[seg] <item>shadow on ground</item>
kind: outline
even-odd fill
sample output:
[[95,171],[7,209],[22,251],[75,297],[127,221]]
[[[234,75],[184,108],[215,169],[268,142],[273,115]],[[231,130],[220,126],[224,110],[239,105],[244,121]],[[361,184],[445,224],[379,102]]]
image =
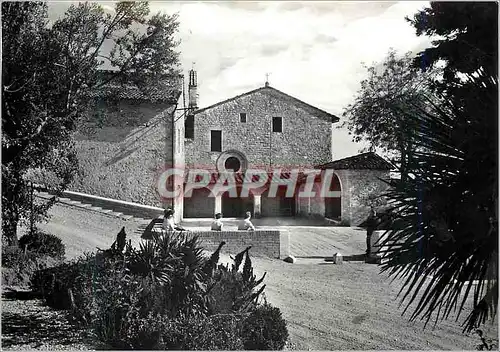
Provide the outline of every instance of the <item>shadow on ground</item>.
[[[65,312],[53,310],[43,305],[41,300],[37,299],[33,299],[33,293],[25,291],[11,291],[2,293],[3,304],[2,305],[1,327],[2,331],[2,349],[17,346],[28,346],[32,349],[45,345],[49,345],[63,349],[82,343],[84,339],[83,337],[82,330],[73,325],[68,322]],[[10,306],[15,305],[17,309],[3,309],[8,305]]]

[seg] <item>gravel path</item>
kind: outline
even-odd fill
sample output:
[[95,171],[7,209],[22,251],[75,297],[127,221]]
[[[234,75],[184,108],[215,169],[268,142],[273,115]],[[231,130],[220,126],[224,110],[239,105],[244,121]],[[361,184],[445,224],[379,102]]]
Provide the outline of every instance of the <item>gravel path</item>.
[[87,350],[102,349],[101,345],[97,344],[87,337],[86,331],[79,330],[69,323],[67,319],[64,311],[57,311],[45,306],[41,300],[37,299],[10,299],[4,296],[10,292],[3,292],[2,303],[2,350],[30,350],[34,349],[43,350]]
[[[292,343],[302,350],[342,350],[346,349],[367,350],[385,350],[389,349],[406,350],[473,350],[480,339],[475,335],[468,336],[462,334],[460,325],[453,320],[442,322],[434,329],[430,326],[423,330],[424,323],[420,321],[410,323],[407,316],[401,316],[402,309],[398,309],[397,294],[401,286],[401,282],[391,282],[386,276],[380,274],[377,265],[351,262],[338,265],[312,260],[300,260],[293,265],[278,261],[255,258],[254,265],[258,273],[267,272],[265,292],[269,302],[281,309],[288,325]],[[498,330],[494,327],[494,335],[498,337]]]

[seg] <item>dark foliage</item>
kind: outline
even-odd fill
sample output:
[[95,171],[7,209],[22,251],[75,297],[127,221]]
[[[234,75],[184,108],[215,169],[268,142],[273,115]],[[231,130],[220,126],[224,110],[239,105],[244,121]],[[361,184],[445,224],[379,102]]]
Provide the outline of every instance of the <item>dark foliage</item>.
[[[427,322],[433,317],[437,321],[448,317],[452,312],[457,312],[457,320],[469,298],[472,302],[472,312],[464,322],[466,331],[471,331],[496,315],[498,300],[498,223],[497,215],[498,201],[497,164],[497,79],[480,74],[475,78],[470,78],[465,83],[471,92],[458,108],[454,99],[444,100],[430,111],[416,106],[395,106],[399,113],[419,122],[417,130],[419,149],[406,166],[410,176],[406,181],[394,180],[388,197],[391,202],[389,221],[384,227],[390,229],[387,240],[382,245],[388,245],[387,261],[383,266],[383,270],[389,271],[393,276],[405,278],[403,299],[407,301],[407,310],[414,301],[417,305],[410,319],[423,318]],[[417,301],[417,293],[421,294]]]
[[[210,258],[204,256],[197,237],[184,234],[172,234],[154,235],[153,239],[141,243],[138,249],[132,248],[129,241],[123,252],[117,251],[118,243],[126,243],[123,228],[111,249],[94,254],[89,254],[71,263],[38,272],[33,281],[34,290],[42,294],[51,307],[70,310],[73,321],[89,326],[100,340],[115,348],[128,349],[242,349],[241,323],[244,316],[258,308],[258,299],[264,287],[257,289],[264,277],[256,281],[248,249],[239,254],[239,265],[231,268],[217,264],[222,244]],[[242,271],[238,270],[245,258]]]
[[54,266],[61,263],[60,258],[56,258],[43,254],[22,250],[16,246],[10,246],[8,247],[2,247],[2,285],[5,287],[10,287],[14,286],[19,287],[27,287],[31,284],[31,280],[35,272],[39,270]]
[[19,246],[22,251],[27,250],[33,253],[36,253],[40,255],[45,255],[59,259],[64,258],[65,254],[65,246],[60,238],[54,235],[46,233],[37,229],[34,230],[34,231],[28,234],[22,236],[19,240]]
[[414,66],[425,69],[434,65],[437,61],[444,60],[447,64],[444,71],[444,77],[446,84],[457,81],[456,72],[471,74],[481,68],[489,75],[496,77],[498,72],[498,3],[494,2],[480,1],[476,2],[431,2],[430,6],[414,15],[413,19],[408,19],[415,28],[417,35],[440,36],[440,38],[433,41],[433,46],[420,53],[415,60]]
[[241,350],[244,348],[241,337],[241,331],[240,322],[243,317],[233,314],[219,315],[209,316],[203,319],[190,319],[183,321],[172,321],[167,325],[163,335],[164,349],[183,350]]
[[244,321],[242,327],[244,348],[247,350],[279,350],[283,349],[288,338],[288,332],[285,321],[282,317],[280,310],[268,304],[264,304],[255,309]]
[[[132,82],[144,89],[152,81],[177,75],[178,53],[174,51],[177,43],[174,37],[178,24],[176,15],[168,16],[160,13],[151,15],[148,2],[116,2],[114,11],[108,12],[100,4],[93,2],[81,2],[70,6],[65,14],[49,25],[48,6],[43,2],[12,2],[2,2],[2,232],[2,240],[9,245],[17,245],[17,226],[20,221],[29,218],[35,219],[46,214],[51,204],[46,203],[34,206],[30,191],[29,181],[40,183],[43,177],[57,193],[64,190],[72,180],[78,168],[78,164],[72,138],[88,107],[95,103],[91,96],[111,82],[118,84]],[[116,68],[116,74],[104,79],[100,71],[105,62]]]
[[[265,284],[256,289],[264,280],[266,273],[258,281],[253,272],[253,268],[249,254],[249,247],[238,255],[234,258],[234,263],[230,270],[228,266],[219,265],[214,275],[209,297],[209,301],[210,313],[215,314],[220,313],[225,314],[232,313],[242,313],[252,311],[258,306],[258,301],[261,294],[265,288]],[[238,271],[244,258],[245,260],[242,271]]]

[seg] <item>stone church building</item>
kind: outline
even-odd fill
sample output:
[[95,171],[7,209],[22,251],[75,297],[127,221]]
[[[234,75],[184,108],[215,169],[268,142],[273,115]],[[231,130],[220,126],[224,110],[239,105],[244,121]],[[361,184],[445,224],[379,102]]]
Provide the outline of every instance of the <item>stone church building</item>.
[[[389,178],[390,164],[374,153],[367,153],[340,160],[332,161],[332,129],[339,118],[270,86],[267,82],[264,86],[200,109],[197,103],[197,81],[196,72],[191,70],[189,74],[188,93],[189,99],[184,128],[184,168],[200,168],[211,171],[211,183],[202,189],[196,189],[189,198],[179,199],[183,204],[177,206],[183,217],[213,217],[214,213],[221,212],[224,217],[240,217],[248,210],[258,217],[286,217],[290,216],[325,217],[348,224],[357,225],[365,219],[369,210],[369,197],[383,192],[387,187],[383,180]],[[247,169],[273,170],[278,169],[286,176],[286,171],[296,169],[305,170],[310,169],[331,170],[333,177],[330,185],[331,197],[300,197],[304,184],[297,188],[293,195],[286,194],[287,186],[279,186],[276,197],[268,197],[269,183],[245,196],[241,196],[243,175]],[[221,172],[236,172],[238,197],[231,197],[229,192],[209,196]],[[314,188],[319,192],[319,176]]]
[[[295,216],[327,218],[351,225],[359,225],[368,215],[370,199],[384,191],[392,166],[373,152],[333,161],[332,131],[339,118],[270,86],[267,82],[264,86],[203,108],[198,107],[197,76],[195,70],[190,70],[186,88],[182,76],[143,91],[132,87],[119,87],[111,99],[106,91],[97,94],[98,109],[89,113],[105,116],[99,127],[86,125],[77,135],[77,149],[82,172],[70,188],[75,191],[158,207],[175,206],[177,221],[183,218],[210,218],[220,211],[224,217],[240,217],[247,211],[258,217],[291,217]],[[271,170],[280,169],[284,178],[290,170],[316,169],[323,174],[329,169],[333,176],[328,187],[330,197],[301,197],[300,192],[304,190],[306,175],[299,175],[299,186],[293,194],[287,194],[285,185],[278,188],[276,197],[269,197],[269,183],[245,195],[241,195],[241,186],[246,170],[250,169]],[[158,192],[158,175],[171,166],[178,168],[208,170],[211,176],[209,184],[203,188],[195,189],[191,197],[180,197],[173,199],[162,199]],[[237,182],[237,197],[230,197],[228,192],[209,196],[220,174],[232,171]],[[167,185],[172,189],[184,189],[186,180],[177,178]],[[318,191],[321,176],[317,176],[313,188]]]

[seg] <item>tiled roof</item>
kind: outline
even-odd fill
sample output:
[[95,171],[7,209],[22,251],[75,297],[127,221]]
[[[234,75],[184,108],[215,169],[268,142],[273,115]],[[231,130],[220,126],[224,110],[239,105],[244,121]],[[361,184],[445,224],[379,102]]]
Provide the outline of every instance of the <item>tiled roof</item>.
[[337,160],[324,164],[316,166],[317,168],[324,169],[334,169],[338,170],[343,169],[360,169],[383,170],[390,170],[394,168],[394,166],[377,154],[373,152],[369,152]]
[[258,88],[242,94],[236,96],[222,101],[212,105],[198,110],[194,112],[196,114],[218,106],[228,102],[233,101],[239,98],[253,94],[259,92],[275,97],[279,99],[285,100],[307,111],[312,115],[322,118],[328,121],[335,122],[339,121],[338,117],[325,111],[315,107],[302,101],[279,90],[268,85]]
[[180,78],[172,78],[159,81],[152,85],[139,88],[138,86],[130,84],[126,85],[120,85],[115,83],[111,83],[91,92],[90,96],[94,98],[114,98],[122,100],[142,100],[154,102],[177,102],[182,90],[182,82]]

